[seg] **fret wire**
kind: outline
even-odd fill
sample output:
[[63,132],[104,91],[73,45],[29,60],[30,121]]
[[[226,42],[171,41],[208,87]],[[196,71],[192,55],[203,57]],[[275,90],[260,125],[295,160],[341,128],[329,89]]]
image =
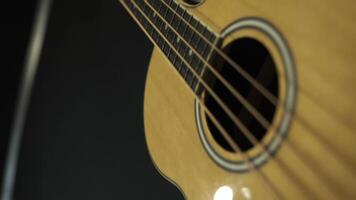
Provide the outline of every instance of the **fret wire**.
[[[176,10],[179,15],[179,13],[180,12],[181,10],[183,15],[184,11],[185,10],[181,9],[182,8],[178,5],[177,5]],[[177,44],[176,48],[179,53],[179,51],[180,47],[181,48],[182,43],[181,41],[177,42],[179,41],[176,42]],[[177,68],[180,72],[182,69],[182,62],[180,58],[179,60],[181,61],[178,61],[179,65],[178,67],[177,65]],[[181,25],[182,20],[178,17],[177,19],[178,21],[177,30],[179,30],[179,28]]]
[[[276,189],[275,188],[275,187],[265,175],[261,173],[258,173],[259,177],[261,178],[263,182],[269,186],[273,192],[272,194],[275,196],[276,194],[279,198],[280,195]],[[251,162],[249,156],[244,154],[243,153],[243,157],[247,162],[251,168],[256,170],[257,169],[255,165]],[[209,116],[211,118],[215,121],[217,121],[214,116],[209,110],[202,102],[201,104],[202,106],[205,110]],[[200,102],[202,101],[200,97],[196,94],[193,92],[196,97]],[[224,130],[221,132],[226,133],[223,135],[228,137],[228,134]],[[238,150],[238,148],[236,152],[240,152]],[[220,126],[218,125],[218,127],[222,127]],[[219,122],[218,123],[219,125]]]
[[[210,87],[204,81],[200,81],[204,86],[207,91],[209,91],[209,92],[219,104],[220,105],[221,105],[225,112],[229,115],[236,125],[238,125],[241,130],[245,130],[249,134],[245,135],[252,141],[257,144],[260,145],[262,145],[255,141],[256,140],[253,136],[253,134],[250,134],[250,133],[248,129],[242,124],[241,125],[241,121],[237,118],[236,117],[226,106],[222,101],[221,103],[221,99],[219,97],[218,98],[214,92],[210,92],[212,91]],[[190,68],[192,67],[188,64],[190,63],[186,63],[187,67],[188,65],[189,67]],[[194,70],[190,69],[193,73],[196,74],[196,73]],[[196,76],[200,79],[199,80],[202,78],[199,76]],[[148,21],[151,23],[153,22]],[[263,145],[262,147],[264,147]],[[191,20],[191,17],[190,18]],[[183,58],[184,60],[184,57]]]
[[[169,9],[170,8],[166,8],[165,15],[164,13],[163,18],[166,18],[167,13]],[[165,7],[166,7],[166,6],[165,5]]]
[[[185,48],[186,48],[182,55],[183,55],[183,58],[185,58],[187,51],[187,47],[186,49],[187,46],[184,42]],[[188,27],[189,26],[186,26],[184,32],[182,34],[183,39],[185,34],[186,34]],[[188,71],[189,70],[185,71],[184,75],[183,76],[184,80],[185,79]],[[189,16],[188,22],[190,22],[190,21],[192,17],[193,16]],[[187,13],[186,11],[185,13]]]
[[[211,91],[209,90],[211,90],[209,86],[207,85],[206,84],[203,80],[201,81],[200,81],[206,88],[210,93]],[[224,103],[221,104],[223,107],[224,108],[228,110],[225,112],[231,113],[227,111],[229,111],[229,109],[224,106]],[[189,66],[190,69],[192,67],[188,64],[190,63],[184,63],[188,66]],[[197,73],[191,69],[190,70],[195,74]],[[198,76],[197,76],[200,80],[202,78]],[[216,100],[220,99],[218,98],[218,96]],[[233,117],[233,119],[237,119],[235,118]],[[151,23],[153,22],[148,21]],[[170,46],[172,45],[170,44],[169,44]],[[183,58],[184,60],[184,57]],[[213,93],[212,94],[213,96]]]
[[[156,9],[159,14],[161,9],[162,9],[162,5],[163,5],[160,1],[156,1],[157,3],[160,2],[160,5],[157,10],[157,7]],[[156,24],[157,23],[157,19],[160,18],[156,16],[154,24],[155,23]]]
[[[188,42],[193,40],[194,42],[193,48],[197,49],[197,47],[201,39],[190,27],[186,26],[182,36],[186,36]],[[186,73],[182,73],[184,74],[184,78],[186,78],[188,83],[194,90],[195,86],[195,82],[197,81],[195,77],[192,77],[192,74],[187,71]],[[198,20],[197,20],[189,14],[185,12],[184,11],[183,16],[187,18],[188,16],[188,20],[190,23],[191,21],[193,26],[197,26],[201,25]],[[187,58],[189,64],[193,64],[193,61],[198,60],[194,54],[193,56],[189,54]],[[170,4],[172,10],[175,11],[180,8],[181,8],[179,5],[175,4],[171,3],[174,1],[171,1]],[[175,41],[176,36],[174,34],[173,41],[171,37],[167,38],[179,47],[180,48],[182,43],[178,44],[177,45],[178,41]],[[199,73],[201,72],[201,67],[195,64],[191,66],[193,66],[195,70]],[[168,20],[168,24],[172,24],[172,20],[173,22],[175,18],[177,18],[176,13],[171,19],[170,16]],[[188,48],[184,48],[183,54],[185,58],[187,52],[191,52],[191,50],[188,46]],[[179,26],[175,28],[178,32],[179,30]],[[167,35],[170,35],[171,30],[169,30]],[[179,25],[181,24],[182,20],[179,20]],[[176,7],[172,8],[172,4]],[[202,51],[198,53],[202,54]],[[188,35],[186,32],[189,31]]]
[[[241,94],[239,94],[236,96],[241,103],[243,103],[247,110],[248,109],[254,117],[259,117],[255,119],[258,119],[261,124],[261,125],[266,126],[266,124],[269,124],[268,120],[267,122],[262,121],[262,119],[265,120],[263,116],[260,116],[260,113],[254,110],[255,108],[251,105],[246,100],[242,98]],[[236,124],[238,124],[238,120],[239,121],[231,111],[224,106],[221,107],[225,107],[225,112],[227,112],[232,119],[234,119]],[[204,63],[209,66],[209,70],[214,72],[214,68],[208,63],[204,60]],[[215,74],[216,76],[221,79],[220,74],[216,73]],[[192,18],[192,16],[189,16],[189,18],[188,22],[190,22]],[[223,103],[218,103],[221,105],[226,105]],[[254,139],[255,139],[252,134],[251,138]],[[219,101],[220,101],[218,97],[216,100]],[[189,63],[186,64],[189,65]],[[184,78],[186,78],[185,75]],[[206,84],[203,82],[202,82],[202,83]],[[200,59],[202,59],[201,57]],[[207,87],[206,89],[208,89]],[[268,125],[267,127],[269,127]],[[246,130],[248,130],[247,128]],[[183,57],[184,59],[184,56]]]
[[[202,32],[208,32],[208,29],[201,24],[200,22],[184,9],[173,1],[169,1],[170,6],[163,6],[162,7],[163,3],[159,4],[158,1],[152,0],[146,0],[148,1],[157,8],[156,12],[161,13],[167,18],[168,22],[165,22],[156,15],[154,11],[148,8],[146,4],[141,5],[145,13],[147,13],[150,18],[152,18],[154,23],[157,24],[159,29],[162,30],[164,29],[165,34],[170,42],[175,46],[178,51],[197,72],[201,74],[203,67],[199,58],[194,54],[192,54],[192,49],[198,49],[200,43],[206,50],[207,44],[200,41],[204,41],[194,32],[192,28],[186,25],[182,26],[183,20],[178,17],[178,13],[172,12],[179,10],[181,16],[185,18],[193,27],[199,27],[200,30],[205,30]],[[192,77],[192,75],[184,64],[178,59],[177,61],[177,54],[173,54],[172,48],[167,47],[167,43],[162,43],[162,38],[157,36],[157,32],[153,31],[152,33],[152,27],[148,26],[147,27],[147,23],[143,22],[144,27],[148,29],[148,31],[163,50],[168,58],[177,69],[181,72],[184,79],[186,79],[187,83],[194,89],[197,81],[195,77]],[[182,37],[188,42],[193,40],[194,45],[190,47],[186,44],[184,44],[181,40],[173,30],[173,29],[181,33]],[[172,29],[167,29],[168,24],[172,24],[172,22],[178,23],[178,25]],[[206,58],[206,54],[201,50],[197,52]],[[215,35],[210,33],[209,35]]]
[[[210,71],[220,80],[222,80],[222,81],[227,88],[232,92],[235,97],[239,99],[239,101],[244,103],[245,106],[256,119],[267,129],[269,127],[270,123],[257,111],[254,110],[256,109],[252,106],[234,89],[233,88],[228,82],[226,82],[216,70],[210,66],[209,67]],[[188,26],[190,24],[191,18],[187,21]],[[183,19],[187,16],[185,15],[184,14]],[[212,37],[212,33],[208,34]],[[208,63],[205,64],[209,65]],[[213,47],[215,50],[214,46]],[[207,31],[206,33],[208,33]]]
[[[264,87],[256,81],[244,70],[232,60],[223,52],[220,49],[213,47],[215,51],[225,59],[228,63],[232,65],[237,72],[238,72],[248,81],[260,92],[274,105],[278,105],[278,101],[274,95],[272,94]],[[210,35],[212,32],[209,34],[206,34],[204,39],[209,38],[210,38]],[[165,4],[166,4],[163,0],[162,2]],[[212,45],[210,42],[208,43]],[[187,23],[188,25],[190,24],[188,23]]]
[[[198,55],[200,59],[202,59],[207,66],[209,66],[209,71],[210,71],[220,80],[224,83],[224,84],[241,103],[243,103],[244,107],[248,110],[249,110],[252,115],[257,119],[264,128],[268,129],[270,125],[270,123],[265,119],[266,118],[259,113],[261,112],[256,111],[254,107],[248,102],[246,100],[241,94],[235,91],[231,85],[227,82],[226,81],[212,66],[198,54],[196,55]],[[190,15],[184,15],[183,17],[189,16],[188,17],[188,24],[191,22],[192,18],[192,16]],[[187,52],[183,52],[183,57],[185,57]],[[188,73],[185,73],[184,78],[186,78],[187,74]],[[183,34],[183,39],[185,35],[186,34]],[[186,42],[186,41],[184,42],[188,44],[190,44]],[[191,52],[191,49],[188,51]],[[194,52],[196,53],[195,49]]]
[[[169,16],[168,13],[166,19],[165,17],[166,23],[166,27],[168,27],[168,24],[172,24],[173,18],[174,20],[175,15],[171,10],[167,8],[169,11]],[[168,29],[166,33],[166,37],[167,35],[169,40],[173,40],[174,39],[174,35],[175,35],[170,28],[166,28]],[[170,4],[172,4],[172,1],[170,1]]]
[[[180,23],[179,17],[178,19],[176,15],[174,15],[173,18],[173,26],[174,26],[178,27]],[[178,36],[178,40],[177,37],[173,40],[175,40],[177,41],[173,41],[175,45],[175,48],[179,47],[180,43],[179,41],[179,37]],[[173,4],[174,7],[173,10],[174,11],[176,12],[179,6],[177,4]],[[175,64],[176,63],[177,55],[176,53],[173,59],[173,64]],[[178,64],[176,68],[179,70],[180,70],[180,65],[179,67]],[[177,22],[179,24],[174,24]]]
[[[274,195],[277,195],[278,194],[273,185],[263,174],[259,174],[260,176],[264,181],[264,182],[269,183],[267,184],[271,186],[271,190],[273,187],[274,193]],[[215,119],[214,115],[212,115],[209,110],[210,109],[206,108],[204,104],[202,104],[203,107],[208,114],[210,118],[211,117],[213,118],[211,119]],[[249,156],[247,155],[245,155],[243,156],[247,158],[245,158],[249,164],[249,165],[253,166],[251,168],[257,169],[256,168],[250,161],[249,163]],[[200,99],[199,96],[195,96],[200,100],[198,101],[201,101],[201,97]],[[222,132],[226,132],[225,133],[227,132],[223,130]],[[226,135],[228,134],[224,134],[224,136]],[[211,114],[211,116],[209,115]],[[221,127],[220,125],[219,127]]]
[[[165,18],[169,9],[168,7],[164,6],[166,10],[165,11],[164,16],[163,14],[163,18]],[[162,28],[166,26],[166,25],[163,21],[162,19],[161,19],[163,27]],[[165,43],[164,42],[164,44],[165,44]],[[163,48],[164,48],[164,47],[163,46]],[[167,48],[167,47],[166,46],[166,48]]]

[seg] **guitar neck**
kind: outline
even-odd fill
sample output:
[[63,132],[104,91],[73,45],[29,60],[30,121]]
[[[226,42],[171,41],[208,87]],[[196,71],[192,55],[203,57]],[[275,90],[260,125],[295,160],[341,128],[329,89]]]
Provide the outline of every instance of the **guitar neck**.
[[198,20],[184,8],[172,0],[165,1],[159,0],[121,0],[121,2],[124,6],[150,39],[162,52],[175,69],[194,92],[197,92],[199,80],[198,76],[202,77],[204,72],[206,63],[204,61],[208,60],[212,52],[213,48],[212,44],[216,45],[219,39],[217,35],[210,31],[208,27]]

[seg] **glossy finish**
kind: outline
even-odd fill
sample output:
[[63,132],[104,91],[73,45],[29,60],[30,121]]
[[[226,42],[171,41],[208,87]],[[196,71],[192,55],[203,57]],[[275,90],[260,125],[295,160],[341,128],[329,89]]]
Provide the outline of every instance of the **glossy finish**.
[[[195,97],[158,49],[154,50],[147,78],[144,110],[146,138],[152,158],[159,170],[179,187],[188,199],[199,200],[213,199],[215,193],[221,186],[226,185],[232,188],[235,199],[276,199],[352,199],[356,197],[354,186],[356,182],[356,164],[355,143],[356,115],[355,64],[356,28],[354,24],[356,20],[355,1],[311,1],[307,0],[297,1],[222,0],[218,1],[208,0],[196,8],[189,8],[198,18],[202,20],[218,33],[237,20],[248,17],[262,18],[275,26],[285,38],[293,56],[297,80],[297,99],[296,108],[288,135],[276,155],[260,168],[246,173],[239,173],[228,171],[219,166],[208,156],[201,143],[197,130],[194,108]],[[269,46],[274,58],[278,60],[278,52],[261,36],[261,40]],[[245,31],[252,37],[259,37],[259,34],[252,31]],[[236,32],[229,40],[236,38],[243,33]],[[279,65],[284,65],[279,61]]]

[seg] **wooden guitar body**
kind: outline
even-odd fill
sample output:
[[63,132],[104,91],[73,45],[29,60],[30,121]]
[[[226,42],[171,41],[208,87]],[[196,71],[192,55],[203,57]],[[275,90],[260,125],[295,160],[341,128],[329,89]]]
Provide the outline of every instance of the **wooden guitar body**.
[[[272,157],[256,168],[241,172],[226,169],[215,162],[207,152],[202,143],[197,124],[196,97],[157,47],[153,51],[147,77],[144,104],[144,119],[147,144],[153,161],[159,171],[182,191],[186,199],[201,200],[213,199],[218,189],[224,186],[231,187],[235,199],[356,199],[356,104],[356,19],[356,2],[344,0],[340,1],[330,0],[321,1],[313,0],[288,1],[232,0],[207,0],[195,7],[186,6],[189,11],[206,24],[216,33],[220,34],[229,26],[244,19],[255,18],[268,22],[280,33],[288,48],[294,68],[296,94],[295,105],[287,134]],[[239,37],[251,37],[263,43],[271,53],[276,62],[278,74],[281,78],[286,73],[282,56],[278,48],[263,32],[248,28],[234,31],[225,38],[222,46]],[[286,84],[280,80],[279,85],[280,91],[279,96],[283,101]],[[281,117],[284,109],[277,109],[276,118]],[[216,150],[225,153],[216,145]],[[234,155],[225,152],[227,157]]]

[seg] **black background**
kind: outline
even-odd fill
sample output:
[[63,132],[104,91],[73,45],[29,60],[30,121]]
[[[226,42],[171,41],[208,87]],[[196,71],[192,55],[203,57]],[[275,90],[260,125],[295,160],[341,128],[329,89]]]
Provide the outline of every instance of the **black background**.
[[[28,113],[21,149],[15,191],[15,199],[38,200],[47,199],[184,199],[180,192],[156,171],[149,156],[145,142],[143,122],[143,100],[146,71],[152,50],[152,46],[142,32],[119,3],[114,0],[99,0],[95,1],[83,0],[54,0],[44,47]],[[7,44],[10,49],[2,61],[1,75],[6,84],[2,84],[1,115],[4,119],[1,128],[1,161],[3,161],[5,149],[13,111],[15,97],[29,31],[32,23],[35,1],[27,1],[27,4],[13,3],[13,16],[6,25],[8,32]]]
[[33,19],[33,14],[35,5],[34,0],[29,0],[22,3],[22,6],[19,6],[19,3],[14,1],[6,1],[6,3],[2,4],[2,10],[0,19],[2,27],[1,28],[0,47],[1,51],[0,68],[0,140],[0,178],[2,177],[5,157],[9,133],[13,117],[15,101],[19,84],[20,76],[23,65],[26,48],[28,41]]

